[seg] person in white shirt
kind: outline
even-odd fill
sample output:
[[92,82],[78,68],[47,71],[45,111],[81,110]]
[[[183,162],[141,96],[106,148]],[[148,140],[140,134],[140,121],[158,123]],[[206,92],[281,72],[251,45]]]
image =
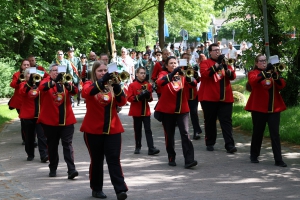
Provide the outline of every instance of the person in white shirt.
[[231,42],[228,43],[229,47],[227,55],[226,55],[228,59],[231,58],[235,60],[237,60],[238,55],[237,51],[233,46]]

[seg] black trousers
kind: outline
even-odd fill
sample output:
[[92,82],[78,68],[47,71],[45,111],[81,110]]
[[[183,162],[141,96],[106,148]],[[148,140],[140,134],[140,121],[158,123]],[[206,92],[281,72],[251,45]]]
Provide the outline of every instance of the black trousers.
[[46,157],[47,155],[48,157],[47,141],[46,137],[45,137],[43,128],[42,128],[41,124],[36,124],[35,129],[38,141],[38,147],[40,155],[41,160],[42,159]]
[[217,133],[217,127],[216,122],[218,118],[220,123],[220,124],[222,131],[223,136],[225,143],[225,148],[228,150],[227,148],[235,145],[234,140],[232,134],[232,109],[233,103],[218,102],[200,101],[203,111],[204,115],[205,133],[205,138],[206,146],[212,146],[216,143]]
[[164,130],[165,136],[166,152],[167,150],[169,162],[171,161],[175,161],[176,156],[175,147],[175,143],[174,138],[175,134],[176,122],[179,129],[181,138],[181,141],[183,153],[185,160],[185,164],[188,164],[194,161],[194,148],[189,135],[188,130],[189,126],[188,123],[189,113],[179,114],[171,114],[163,113],[163,117],[162,122]]
[[72,144],[72,142],[74,131],[74,125],[62,126],[52,126],[44,124],[42,124],[42,126],[44,130],[45,135],[47,138],[48,151],[49,163],[50,161],[49,166],[50,170],[57,170],[59,160],[58,147],[60,138],[61,139],[63,150],[64,159],[67,164],[68,169],[68,173],[73,171],[75,170],[74,157],[74,152]]
[[251,114],[252,116],[253,130],[250,153],[251,157],[256,158],[260,155],[260,152],[264,133],[267,122],[268,124],[272,147],[275,162],[276,161],[282,161],[281,147],[279,131],[280,121],[280,112],[276,113],[270,113],[252,112]]
[[[23,141],[25,141],[25,130],[24,126],[25,126],[23,121],[24,120],[20,118],[21,126],[21,136]],[[17,113],[20,114],[20,109],[16,109]]]
[[25,140],[25,152],[27,153],[28,157],[35,157],[34,153],[35,131],[35,130],[37,118],[33,118],[35,119],[22,119],[24,124]]
[[188,100],[189,110],[190,108],[190,116],[193,128],[194,134],[201,133],[202,133],[202,132],[201,128],[199,124],[198,109],[198,98],[197,98],[193,100]]
[[139,117],[133,117],[134,129],[135,136],[136,148],[141,148],[142,146],[141,142],[142,136],[142,124],[144,124],[144,126],[146,138],[148,148],[152,148],[154,147],[152,133],[151,129],[151,125],[150,116],[143,116]]
[[121,147],[121,134],[117,134],[105,135],[107,134],[100,135],[96,134],[84,133],[83,137],[89,152],[91,161],[90,162],[89,174],[90,180],[90,186],[93,191],[103,191],[103,178],[104,174],[103,170],[104,160],[104,156],[105,156],[108,167],[110,178],[113,185],[116,193],[124,192],[128,191],[127,185],[124,180],[124,177],[120,161]]

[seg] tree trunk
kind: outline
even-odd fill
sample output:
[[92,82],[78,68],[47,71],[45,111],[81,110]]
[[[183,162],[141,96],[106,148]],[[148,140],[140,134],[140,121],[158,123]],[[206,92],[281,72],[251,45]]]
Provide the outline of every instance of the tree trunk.
[[164,29],[164,8],[166,0],[159,0],[158,9],[158,28],[159,44],[160,48],[163,49],[164,47],[165,40]]

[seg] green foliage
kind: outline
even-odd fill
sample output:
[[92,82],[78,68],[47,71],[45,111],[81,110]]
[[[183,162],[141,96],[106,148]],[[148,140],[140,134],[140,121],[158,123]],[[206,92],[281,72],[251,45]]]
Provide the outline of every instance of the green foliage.
[[18,112],[17,114],[16,110],[9,110],[8,105],[0,105],[0,130],[1,128],[4,124],[5,123],[11,121],[11,120],[17,118],[18,116]]
[[9,58],[5,59],[4,58],[0,59],[0,89],[1,87],[0,94],[0,98],[7,98],[12,96],[14,92],[14,89],[10,87],[10,85],[12,78],[13,75],[16,70],[15,69],[16,62],[12,60]]

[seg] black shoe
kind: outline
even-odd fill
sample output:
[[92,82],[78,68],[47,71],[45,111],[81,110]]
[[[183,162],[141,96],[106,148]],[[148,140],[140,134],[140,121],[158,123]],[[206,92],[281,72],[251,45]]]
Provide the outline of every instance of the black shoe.
[[148,155],[154,155],[160,153],[160,150],[158,149],[155,148],[157,147],[152,147],[154,148],[149,148],[148,153]]
[[134,152],[134,154],[140,154],[140,150],[142,150],[140,148],[136,148]]
[[48,160],[48,156],[47,156],[43,158],[41,158],[41,161],[42,163],[46,163]]
[[78,172],[79,171],[75,170],[69,173],[68,174],[68,179],[73,179],[78,176]]
[[257,160],[257,156],[256,158],[250,156],[251,163],[259,163],[258,158]]
[[214,147],[211,145],[210,145],[206,147],[206,150],[209,151],[214,151]]
[[127,196],[126,192],[121,192],[117,194],[117,199],[120,200],[124,200],[128,197]]
[[37,148],[38,145],[37,142],[34,142],[34,148]]
[[237,148],[235,146],[231,146],[227,148],[227,153],[232,153],[237,152]]
[[194,160],[194,161],[188,164],[185,164],[185,168],[187,169],[195,166],[198,164],[197,161]]
[[22,144],[23,145],[25,145],[25,141],[23,139]]
[[275,161],[275,166],[286,167],[287,167],[287,164],[282,161]]
[[32,156],[28,156],[27,159],[27,161],[31,161],[35,158]]
[[49,177],[56,177],[56,170],[50,170]]
[[169,161],[168,165],[171,166],[176,166],[177,165],[175,161]]
[[102,192],[104,191],[92,191],[92,196],[96,198],[99,198],[104,199],[108,197]]
[[200,133],[195,133],[193,137],[194,140],[199,140],[201,138],[199,134]]

